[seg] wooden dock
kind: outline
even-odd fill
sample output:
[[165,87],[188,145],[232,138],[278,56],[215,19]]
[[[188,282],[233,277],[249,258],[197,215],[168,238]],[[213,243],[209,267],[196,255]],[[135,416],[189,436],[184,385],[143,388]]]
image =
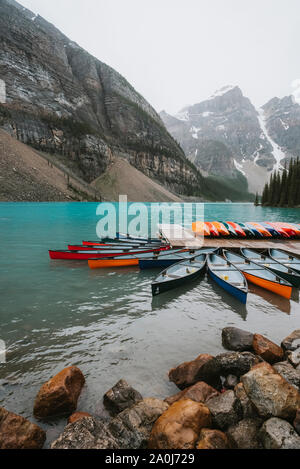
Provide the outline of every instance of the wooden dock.
[[249,248],[261,250],[272,248],[281,249],[300,256],[300,240],[266,239],[236,239],[232,238],[228,239],[224,238],[205,238],[197,235],[191,230],[184,228],[179,225],[165,225],[159,225],[159,230],[163,237],[170,243],[173,248],[179,248],[183,247],[190,248],[215,247],[217,248],[232,249]]

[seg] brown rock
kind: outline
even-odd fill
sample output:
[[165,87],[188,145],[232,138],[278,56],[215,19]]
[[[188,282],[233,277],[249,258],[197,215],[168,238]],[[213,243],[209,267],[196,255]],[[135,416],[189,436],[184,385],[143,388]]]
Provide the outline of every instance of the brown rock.
[[259,334],[255,334],[253,338],[253,348],[256,354],[258,355],[266,361],[271,364],[282,361],[284,357],[284,353],[283,349],[268,339]]
[[182,399],[190,399],[196,402],[204,403],[210,398],[214,396],[219,394],[219,392],[205,382],[200,382],[172,396],[165,399],[165,401],[170,405]]
[[126,381],[122,379],[112,388],[108,391],[106,393],[103,398],[103,402],[106,409],[114,416],[118,414],[124,410],[134,405],[138,402],[144,400],[141,394],[129,385]]
[[201,381],[201,369],[204,365],[204,364],[213,359],[213,356],[206,354],[202,354],[195,359],[195,360],[188,362],[183,363],[169,371],[169,379],[176,384],[178,388],[182,390],[195,384],[199,381]]
[[262,425],[263,421],[259,419],[254,419],[248,418],[240,421],[236,424],[230,427],[227,432],[227,435],[232,445],[232,447],[240,449],[261,449],[262,445],[258,437],[259,431]]
[[300,395],[297,389],[286,381],[282,376],[275,372],[274,368],[267,363],[260,363],[252,368],[249,372],[242,377],[242,382],[248,397],[257,410],[260,416],[266,418],[277,417],[291,421],[295,418],[296,411],[300,404]]
[[91,414],[84,412],[75,412],[77,413],[73,413],[68,419],[68,424],[70,424],[74,423],[79,420],[83,418],[92,417]]
[[244,419],[249,418],[255,417],[257,416],[257,412],[255,408],[248,397],[244,387],[242,383],[240,383],[234,388],[234,392],[236,396],[239,400],[241,404],[243,416]]
[[149,449],[194,449],[199,436],[200,430],[211,426],[211,418],[209,409],[203,404],[188,399],[176,402],[165,412],[161,416],[154,425],[152,430],[149,442]]
[[85,382],[85,378],[79,368],[72,366],[63,370],[42,386],[36,398],[34,405],[34,415],[38,418],[42,419],[53,416],[60,415],[70,414],[76,410],[77,402],[83,386]]
[[0,449],[41,449],[43,446],[46,439],[46,433],[38,426],[32,423],[23,417],[7,411],[5,408],[0,407]]
[[206,429],[201,429],[199,441],[196,448],[200,450],[204,450],[206,449],[210,450],[221,449],[230,449],[230,444],[226,434],[219,430],[214,430],[204,428]]

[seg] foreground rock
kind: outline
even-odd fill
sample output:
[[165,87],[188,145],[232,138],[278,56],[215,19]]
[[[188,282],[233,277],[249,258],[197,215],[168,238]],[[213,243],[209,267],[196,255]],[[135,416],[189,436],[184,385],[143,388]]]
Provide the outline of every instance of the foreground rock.
[[172,396],[165,399],[165,401],[170,405],[182,399],[190,399],[196,402],[204,403],[210,398],[219,394],[219,392],[208,384],[204,382],[200,382]]
[[104,405],[109,412],[114,416],[118,414],[127,408],[143,400],[142,395],[128,384],[125,380],[120,380],[117,384],[104,395],[103,401]]
[[298,367],[300,364],[300,348],[299,346],[296,350],[287,352],[287,357],[289,361],[294,367]]
[[261,429],[260,433],[260,437],[263,443],[264,449],[300,449],[300,436],[296,433],[294,429],[287,421],[277,418],[271,418],[264,423]]
[[248,351],[252,351],[253,334],[249,332],[233,327],[227,327],[222,330],[222,343],[224,347],[228,350],[233,351],[241,351],[239,352]]
[[[203,372],[204,365],[213,360],[213,356],[206,354],[202,354],[194,360],[189,362],[185,362],[174,368],[169,371],[169,377],[170,381],[174,382],[178,388],[182,390],[195,384],[200,381],[204,381],[211,385],[215,387],[215,380],[210,381],[206,375]],[[218,386],[219,384],[219,378],[218,380]]]
[[85,378],[79,368],[72,366],[65,369],[55,376],[42,386],[36,398],[34,405],[34,415],[40,419],[45,419],[49,417],[60,415],[71,414],[76,410],[77,402],[83,386],[85,382]]
[[209,409],[211,413],[213,426],[219,429],[223,430],[227,428],[232,425],[236,424],[242,417],[243,413],[240,401],[238,399],[233,391],[229,390],[224,393],[210,399],[206,403],[206,405]]
[[204,404],[187,399],[176,402],[165,412],[161,416],[155,424],[152,430],[149,442],[149,449],[194,449],[201,429],[205,427],[211,427],[211,418],[209,410]]
[[250,400],[248,396],[242,383],[239,383],[234,389],[235,394],[238,399],[239,399],[242,409],[243,417],[244,419],[249,418],[255,418],[259,415],[258,414],[256,409]]
[[255,334],[253,337],[253,348],[255,353],[266,361],[271,364],[282,361],[284,357],[284,353],[283,349],[268,339],[261,335]]
[[294,331],[282,341],[281,346],[284,350],[285,351],[293,351],[300,347],[300,329]]
[[293,423],[295,429],[300,436],[300,408],[298,408],[297,411],[295,419]]
[[242,382],[248,397],[257,410],[260,416],[265,418],[274,417],[278,417],[292,421],[295,417],[297,409],[300,405],[300,395],[297,389],[286,381],[286,380],[275,371],[272,366],[266,363],[262,363],[253,367],[247,374],[242,377]]
[[32,423],[23,417],[7,411],[5,408],[0,407],[0,449],[41,449],[45,443],[46,437],[46,433],[38,426]]
[[81,419],[73,424],[67,426],[61,436],[51,444],[51,449],[138,449],[147,447],[148,442],[153,425],[158,418],[168,409],[168,404],[158,399],[149,398],[141,401],[132,407],[123,411],[114,418],[108,423],[96,418],[87,418]]
[[231,447],[227,435],[219,430],[205,429],[207,428],[201,430],[200,435],[199,441],[196,448],[200,450],[204,450],[205,449],[209,450],[224,449],[230,449]]
[[86,418],[92,417],[92,415],[88,413],[84,412],[77,412],[73,414],[68,418],[68,424],[71,424],[76,422],[81,419]]
[[233,447],[239,449],[261,449],[262,445],[260,440],[258,436],[258,433],[262,425],[262,421],[257,419],[252,419],[244,419],[229,428],[227,432],[227,435]]
[[285,362],[276,363],[273,368],[275,369],[277,373],[278,373],[291,384],[295,386],[299,389],[300,387],[300,370],[295,369],[289,362],[285,361]]

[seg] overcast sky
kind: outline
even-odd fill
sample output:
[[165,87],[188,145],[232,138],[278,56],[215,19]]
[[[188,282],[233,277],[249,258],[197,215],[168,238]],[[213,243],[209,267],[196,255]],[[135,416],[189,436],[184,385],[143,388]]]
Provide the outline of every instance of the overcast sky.
[[246,96],[250,98],[256,106],[260,106],[275,96],[282,97],[295,91],[300,98],[300,60],[299,55],[300,33],[300,0],[20,0],[20,3],[53,23],[65,34],[95,56],[118,71],[159,111],[164,110],[175,113],[186,105],[200,102],[225,85],[239,85]]

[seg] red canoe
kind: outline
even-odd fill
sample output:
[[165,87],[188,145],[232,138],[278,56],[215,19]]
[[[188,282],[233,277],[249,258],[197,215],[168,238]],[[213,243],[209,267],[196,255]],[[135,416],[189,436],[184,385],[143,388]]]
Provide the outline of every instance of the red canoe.
[[139,254],[163,251],[166,248],[155,248],[157,249],[138,250],[126,251],[122,252],[114,250],[107,250],[103,251],[99,250],[92,250],[86,251],[82,250],[78,251],[62,251],[64,250],[56,251],[49,251],[50,259],[69,260],[85,260],[92,259],[113,257],[120,256],[125,256],[129,254]]

